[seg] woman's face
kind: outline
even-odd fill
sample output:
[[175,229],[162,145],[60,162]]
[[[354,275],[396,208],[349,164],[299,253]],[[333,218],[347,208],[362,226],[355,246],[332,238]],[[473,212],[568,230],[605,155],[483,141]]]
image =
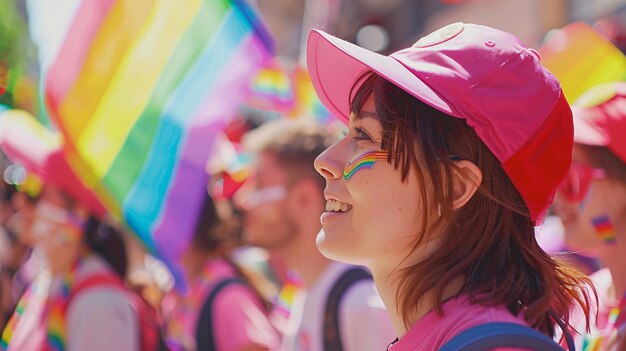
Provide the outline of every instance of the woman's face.
[[[626,185],[617,181],[606,178],[602,170],[595,170],[589,166],[584,154],[576,145],[573,152],[573,169],[568,176],[575,181],[566,182],[555,198],[555,208],[564,225],[566,242],[572,249],[588,251],[597,255],[614,246],[613,240],[617,240],[617,228],[624,225],[623,219],[626,208]],[[574,193],[580,196],[572,196],[568,190],[568,186],[574,188]]]
[[[374,264],[391,265],[394,269],[412,250],[412,244],[420,228],[421,208],[419,199],[420,189],[413,169],[406,182],[402,182],[400,170],[396,170],[386,159],[375,159],[373,167],[368,168],[367,162],[355,167],[360,162],[369,158],[358,158],[368,152],[381,152],[382,127],[375,111],[373,97],[369,97],[358,116],[351,115],[347,135],[321,154],[315,161],[315,168],[326,180],[325,196],[326,202],[326,210],[321,217],[322,231],[318,234],[317,243],[319,250],[329,258],[352,263],[367,265],[371,269]],[[343,176],[346,169],[348,177]],[[374,157],[369,157],[370,164]]]
[[37,202],[34,213],[34,219],[31,229],[31,233],[35,242],[35,247],[46,250],[63,245],[75,244],[81,242],[83,226],[87,218],[87,213],[83,207],[74,205],[62,191],[54,187],[45,186]]

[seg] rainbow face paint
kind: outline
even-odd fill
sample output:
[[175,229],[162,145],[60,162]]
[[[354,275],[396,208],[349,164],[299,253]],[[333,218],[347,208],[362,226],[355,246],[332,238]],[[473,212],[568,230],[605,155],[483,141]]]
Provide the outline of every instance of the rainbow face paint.
[[373,168],[377,159],[384,159],[386,160],[388,156],[387,152],[379,151],[371,151],[362,154],[351,161],[347,162],[344,168],[343,175],[343,179],[348,182],[354,175],[358,171],[364,169],[369,169]]
[[616,236],[615,230],[611,221],[607,215],[602,215],[592,219],[592,224],[596,231],[596,233],[606,244],[611,245],[615,244]]

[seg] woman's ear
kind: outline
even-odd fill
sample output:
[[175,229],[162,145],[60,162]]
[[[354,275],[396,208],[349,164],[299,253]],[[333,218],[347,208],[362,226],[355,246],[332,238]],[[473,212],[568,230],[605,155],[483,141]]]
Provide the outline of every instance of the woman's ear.
[[476,192],[482,182],[482,172],[473,162],[466,160],[462,160],[455,162],[455,170],[453,174],[453,197],[452,208],[455,210],[464,206],[472,197]]

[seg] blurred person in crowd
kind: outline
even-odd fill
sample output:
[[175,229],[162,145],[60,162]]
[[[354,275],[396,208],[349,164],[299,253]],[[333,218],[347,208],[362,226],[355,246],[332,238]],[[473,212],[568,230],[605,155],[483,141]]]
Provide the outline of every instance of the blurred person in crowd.
[[[410,47],[385,57],[315,29],[308,34],[307,63],[316,91],[327,108],[350,127],[347,135],[320,155],[314,165],[326,181],[325,197],[327,203],[316,245],[329,258],[368,266],[399,337],[387,349],[393,351],[438,350],[446,345],[452,351],[465,344],[458,336],[471,335],[491,346],[477,349],[511,350],[536,340],[558,347],[551,339],[559,328],[568,330],[570,306],[580,303],[588,313],[591,297],[581,286],[589,279],[555,261],[538,246],[533,227],[540,222],[570,164],[573,133],[571,111],[556,78],[540,65],[538,55],[509,33],[476,24],[454,23],[429,34]],[[496,334],[499,327],[525,331],[521,345],[518,338]],[[494,339],[485,334],[496,331]]]
[[574,135],[573,162],[568,175],[557,196],[556,208],[565,228],[565,239],[568,245],[598,258],[606,268],[602,269],[591,276],[599,296],[598,322],[591,331],[583,335],[580,341],[582,350],[611,350],[615,345],[615,336],[621,327],[622,333],[626,332],[626,248],[626,83],[616,82],[603,84],[591,89],[578,99],[573,106],[575,131]]
[[166,342],[170,350],[221,350],[225,351],[246,350],[269,350],[278,348],[279,337],[268,319],[267,304],[255,290],[240,269],[230,258],[230,251],[240,243],[228,225],[229,219],[220,217],[216,204],[207,192],[192,241],[180,261],[189,287],[183,292],[173,289],[165,298],[162,304],[166,335]]
[[[4,329],[4,323],[12,316],[17,300],[23,291],[17,285],[20,283],[14,284],[14,278],[21,279],[20,270],[30,252],[30,248],[23,244],[19,239],[16,233],[11,229],[4,227],[0,227],[0,310],[2,313],[3,321],[0,321],[0,329]],[[14,290],[18,291],[14,295]]]
[[15,312],[2,334],[2,348],[8,350],[30,350],[57,349],[80,350],[138,350],[157,343],[145,344],[140,326],[142,314],[131,300],[123,282],[127,267],[127,258],[123,240],[118,232],[105,219],[105,209],[90,189],[86,188],[70,168],[61,151],[61,146],[57,143],[46,141],[56,140],[44,131],[40,134],[20,127],[29,122],[20,116],[3,116],[0,132],[0,147],[14,161],[24,165],[27,171],[37,175],[41,182],[40,193],[29,196],[29,206],[18,206],[20,237],[31,242],[35,251],[39,253],[43,262],[42,269],[20,300]]
[[16,253],[13,257],[11,284],[11,295],[13,306],[15,306],[27,288],[34,279],[41,268],[42,264],[42,259],[40,252],[32,250],[35,242],[34,238],[26,231],[22,228],[33,222],[37,201],[37,196],[41,190],[41,182],[36,176],[32,175],[25,177],[26,171],[22,166],[12,165],[6,168],[4,180],[9,183],[11,208],[13,208],[13,214],[5,221],[5,227],[8,233],[14,233]]
[[331,261],[320,254],[315,245],[315,237],[320,229],[320,215],[324,211],[323,180],[315,171],[311,163],[321,152],[336,140],[321,126],[311,121],[278,120],[267,123],[245,135],[244,144],[246,150],[256,155],[250,177],[235,197],[244,211],[244,240],[251,245],[256,245],[267,250],[272,260],[278,264],[278,276],[283,278],[283,288],[276,303],[273,316],[279,329],[283,333],[282,350],[380,350],[385,348],[393,334],[389,320],[369,274],[364,268]]
[[15,231],[7,225],[8,221],[14,214],[14,209],[11,203],[11,198],[15,190],[13,187],[5,182],[0,182],[0,281],[0,311],[1,315],[0,326],[0,330],[4,329],[5,324],[13,313],[14,308],[17,301],[13,297],[13,279],[20,267],[24,262],[29,253],[29,248],[20,241]]

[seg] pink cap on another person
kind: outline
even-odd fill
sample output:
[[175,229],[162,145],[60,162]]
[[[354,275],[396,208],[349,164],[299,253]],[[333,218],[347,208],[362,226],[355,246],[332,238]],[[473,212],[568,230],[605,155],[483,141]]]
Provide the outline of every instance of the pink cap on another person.
[[86,187],[70,167],[62,150],[62,145],[60,135],[49,131],[29,114],[24,111],[16,110],[9,110],[0,115],[0,147],[12,162],[22,165],[28,172],[36,174],[46,183],[57,187],[68,193],[71,197],[87,206],[95,217],[101,217],[106,211],[104,206],[98,199],[92,190]]
[[367,70],[372,70],[425,103],[449,115],[466,120],[485,144],[495,155],[523,198],[535,223],[541,221],[570,165],[573,134],[571,110],[563,94],[558,80],[540,64],[538,52],[527,47],[515,36],[497,29],[475,24],[455,23],[440,29],[417,41],[414,45],[386,56],[372,52],[318,30],[312,30],[309,34],[307,46],[307,62],[313,84],[321,100],[332,113],[347,123],[350,112],[351,89],[358,76]]
[[577,99],[573,105],[574,119],[574,139],[575,143],[594,146],[601,146],[606,147],[626,164],[626,82],[610,82],[602,84],[590,89]]

